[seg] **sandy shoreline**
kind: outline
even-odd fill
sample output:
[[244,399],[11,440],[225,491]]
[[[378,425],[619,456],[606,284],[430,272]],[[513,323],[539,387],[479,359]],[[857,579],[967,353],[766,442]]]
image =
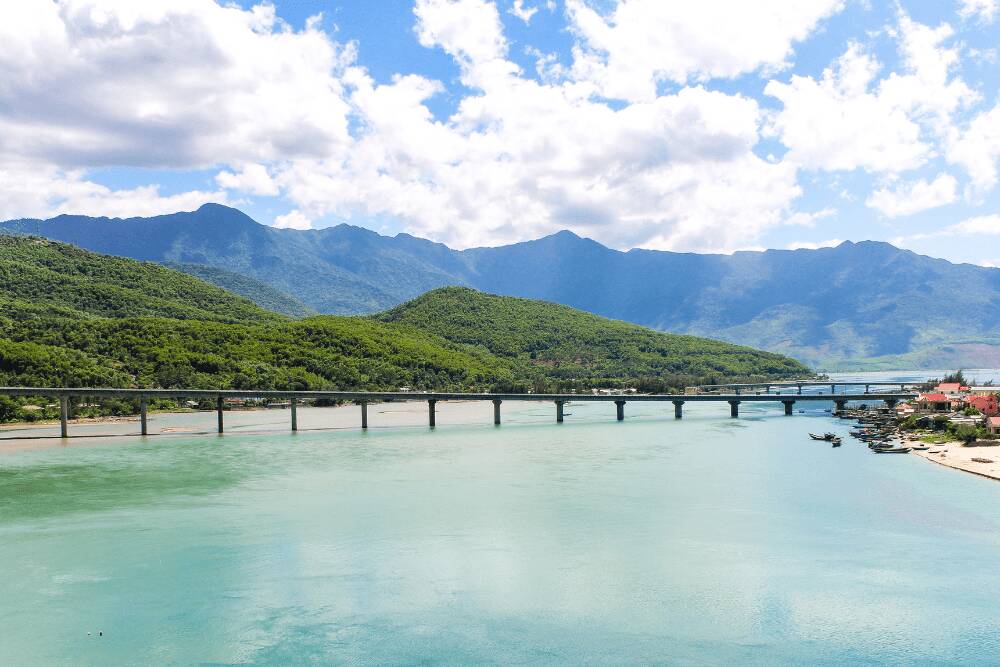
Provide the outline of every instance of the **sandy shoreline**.
[[[938,445],[931,445],[930,449],[921,451],[914,450],[911,453],[929,461],[948,467],[996,480],[1000,480],[1000,446],[965,446],[959,440]],[[904,442],[904,446],[911,446],[918,443],[912,440]],[[974,458],[989,460],[991,462],[973,461]]]

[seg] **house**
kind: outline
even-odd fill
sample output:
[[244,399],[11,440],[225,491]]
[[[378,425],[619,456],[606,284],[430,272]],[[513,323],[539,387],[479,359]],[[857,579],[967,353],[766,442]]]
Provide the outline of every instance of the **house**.
[[904,402],[897,405],[895,410],[898,417],[907,417],[914,414],[915,410],[914,406],[909,403]]
[[917,402],[918,408],[925,411],[940,412],[947,412],[951,410],[951,399],[943,393],[930,393],[928,394],[922,394],[918,397]]
[[965,399],[966,406],[974,407],[985,416],[992,417],[1000,415],[1000,405],[996,394],[989,394],[987,395],[980,395],[970,396]]
[[986,422],[987,431],[991,434],[996,435],[1000,435],[1000,416],[996,416],[992,417],[989,417]]
[[959,383],[939,383],[935,389],[935,393],[941,393],[950,397],[952,396],[956,396],[969,391],[969,388],[963,386]]

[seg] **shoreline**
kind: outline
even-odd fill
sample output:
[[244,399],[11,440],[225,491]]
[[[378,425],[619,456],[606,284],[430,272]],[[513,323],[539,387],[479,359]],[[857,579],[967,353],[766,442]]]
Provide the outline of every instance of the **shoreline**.
[[[990,479],[1000,482],[1000,445],[992,446],[966,446],[960,441],[953,441],[933,446],[928,450],[919,451],[915,450],[909,452],[927,461],[950,468]],[[990,463],[971,460],[974,458],[989,459]],[[908,446],[914,443],[911,439],[903,442]]]

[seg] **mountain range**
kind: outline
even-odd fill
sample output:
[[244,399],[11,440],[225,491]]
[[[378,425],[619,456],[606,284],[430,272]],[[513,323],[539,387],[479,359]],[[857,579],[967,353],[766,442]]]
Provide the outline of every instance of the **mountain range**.
[[145,218],[118,219],[65,215],[47,220],[23,219],[0,223],[0,232],[40,235],[104,253],[170,264],[286,314],[301,316],[308,313],[367,314],[385,310],[440,286],[465,286],[492,293],[546,300],[660,330],[710,337],[789,355],[822,369],[1000,366],[1000,270],[930,258],[880,242],[846,242],[833,248],[704,254],[643,250],[618,251],[566,231],[535,240],[504,246],[458,250],[407,234],[388,236],[347,224],[316,230],[278,229],[262,225],[234,208],[208,203],[195,211]]

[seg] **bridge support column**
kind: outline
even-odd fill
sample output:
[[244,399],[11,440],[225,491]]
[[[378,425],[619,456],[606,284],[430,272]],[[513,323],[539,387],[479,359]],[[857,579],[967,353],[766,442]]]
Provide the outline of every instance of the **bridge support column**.
[[897,404],[897,400],[895,399],[885,399],[884,403],[885,403],[886,407],[890,409],[894,409],[895,408]]
[[868,384],[866,384],[864,393],[866,394],[870,393],[870,385]]
[[501,406],[502,400],[493,399],[494,417],[494,425],[501,425]]
[[673,401],[674,409],[674,413],[675,419],[682,419],[683,407],[684,401],[678,400]]
[[[368,427],[368,403],[364,401],[360,402],[361,412],[361,428],[365,431]],[[430,409],[430,425],[433,426],[434,424],[434,418],[433,405]]]
[[797,391],[798,395],[801,395],[802,393],[802,388],[803,388],[802,384],[798,384],[797,387]]
[[836,392],[836,384],[831,384],[831,394],[835,394]]
[[429,427],[434,428],[436,425],[436,421],[435,408],[437,400],[435,399],[428,399],[428,407]]
[[223,415],[224,407],[224,401],[221,395],[217,397],[217,430],[220,435],[224,432],[224,419]]
[[562,423],[564,420],[564,405],[565,401],[559,400],[555,401],[556,409],[556,419],[557,423]]
[[298,400],[295,396],[290,399],[290,408],[291,430],[293,432],[297,432],[298,428],[297,421],[297,406]]
[[784,406],[784,414],[787,416],[791,416],[793,413],[793,408],[795,401],[787,400],[782,402]]
[[731,417],[736,419],[739,415],[739,409],[740,401],[736,400],[731,400],[727,402],[729,402],[731,409]]
[[835,403],[836,411],[841,412],[845,410],[847,401],[843,400],[836,400]]
[[625,401],[620,400],[615,402],[616,408],[616,417],[617,421],[624,421],[624,411]]
[[68,438],[69,401],[69,397],[64,395],[60,397],[60,420],[61,438]]
[[148,424],[147,415],[148,401],[146,397],[142,396],[140,399],[140,419],[141,435],[144,436],[148,435]]

